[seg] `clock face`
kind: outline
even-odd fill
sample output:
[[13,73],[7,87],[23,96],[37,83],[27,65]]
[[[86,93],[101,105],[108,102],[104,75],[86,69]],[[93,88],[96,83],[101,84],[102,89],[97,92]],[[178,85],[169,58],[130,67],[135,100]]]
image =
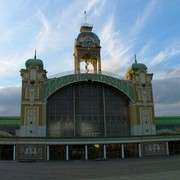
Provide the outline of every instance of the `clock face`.
[[94,44],[94,43],[91,38],[89,38],[89,37],[85,39],[83,43],[85,46],[93,46]]

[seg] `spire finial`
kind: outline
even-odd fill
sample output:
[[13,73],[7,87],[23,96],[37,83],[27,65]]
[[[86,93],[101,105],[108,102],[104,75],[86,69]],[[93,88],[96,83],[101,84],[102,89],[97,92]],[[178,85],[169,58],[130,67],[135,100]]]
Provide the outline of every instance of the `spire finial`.
[[86,9],[83,14],[85,15],[85,23],[87,23],[87,18]]
[[36,48],[35,51],[34,59],[36,59]]
[[134,52],[134,57],[135,63],[137,63],[136,54]]

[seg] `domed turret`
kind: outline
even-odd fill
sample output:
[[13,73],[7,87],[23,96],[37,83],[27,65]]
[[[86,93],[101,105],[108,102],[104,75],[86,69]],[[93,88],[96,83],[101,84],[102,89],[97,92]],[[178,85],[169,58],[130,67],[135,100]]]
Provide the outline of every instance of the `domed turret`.
[[146,65],[141,63],[137,63],[136,55],[134,55],[135,59],[135,61],[129,68],[127,72],[128,73],[137,72],[135,71],[141,70],[145,70],[146,71],[147,70],[147,66]]
[[36,65],[37,66],[41,69],[43,69],[43,61],[40,59],[36,59],[36,50],[35,52],[34,59],[28,59],[25,64],[26,65],[26,69],[27,68],[32,65]]

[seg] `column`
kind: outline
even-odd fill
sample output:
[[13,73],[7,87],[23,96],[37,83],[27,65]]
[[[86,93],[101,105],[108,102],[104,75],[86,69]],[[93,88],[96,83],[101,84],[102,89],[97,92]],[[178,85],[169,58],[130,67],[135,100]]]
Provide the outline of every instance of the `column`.
[[85,145],[85,160],[88,160],[88,145]]
[[66,158],[67,162],[69,159],[69,147],[70,146],[66,145]]
[[14,145],[13,148],[13,161],[17,160],[16,159],[16,145]]
[[121,154],[123,160],[124,158],[124,144],[121,144]]
[[101,72],[101,62],[100,53],[99,56],[97,60],[98,62],[98,72]]
[[103,147],[103,151],[104,159],[106,159],[106,145],[104,143]]
[[169,146],[167,141],[166,143],[166,152],[168,156],[169,154]]
[[48,162],[49,160],[49,145],[47,145],[46,150],[46,156]]
[[138,145],[139,154],[139,158],[143,157],[142,156],[141,145],[141,144],[140,142]]

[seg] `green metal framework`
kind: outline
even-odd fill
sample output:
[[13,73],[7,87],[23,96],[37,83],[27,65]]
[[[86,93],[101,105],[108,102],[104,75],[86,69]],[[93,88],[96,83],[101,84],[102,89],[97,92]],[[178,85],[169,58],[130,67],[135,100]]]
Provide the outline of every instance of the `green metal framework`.
[[45,82],[44,94],[44,98],[46,99],[53,93],[57,90],[63,87],[73,83],[85,81],[93,81],[103,83],[111,86],[121,91],[132,101],[134,100],[133,85],[133,83],[131,82],[116,78],[102,74],[92,74],[85,73],[81,74],[74,74],[63,76],[56,78],[50,79],[49,78],[47,82]]

